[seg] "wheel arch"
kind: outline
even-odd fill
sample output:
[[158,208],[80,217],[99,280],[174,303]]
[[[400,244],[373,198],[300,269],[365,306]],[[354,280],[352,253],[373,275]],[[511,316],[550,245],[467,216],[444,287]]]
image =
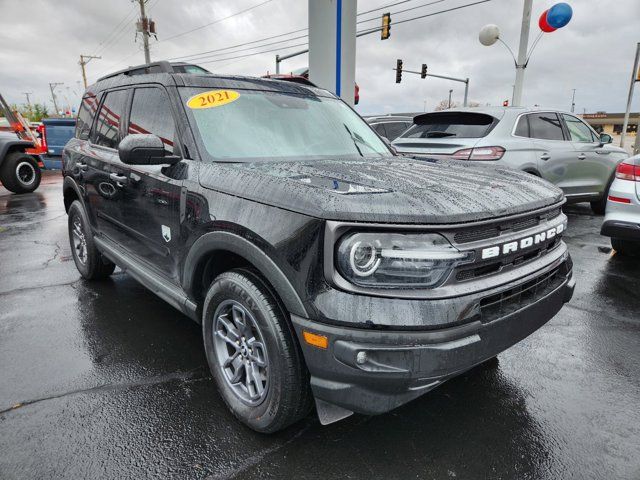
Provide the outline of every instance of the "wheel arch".
[[83,197],[80,188],[76,182],[69,176],[65,176],[63,183],[63,198],[65,210],[68,213],[70,207],[74,200],[78,200],[84,205]]
[[524,172],[535,176],[541,178],[542,178],[541,174],[540,173],[536,168],[532,167],[528,167],[522,170],[524,171]]
[[[183,266],[183,287],[187,295],[200,303],[208,287],[203,280],[208,278],[213,281],[214,272],[221,273],[231,268],[242,267],[254,268],[268,282],[284,305],[288,312],[304,317],[308,317],[305,307],[299,296],[283,272],[278,266],[265,252],[252,242],[236,234],[224,231],[206,233],[197,240],[190,249]],[[207,272],[207,268],[215,270]]]
[[8,154],[15,151],[19,151],[25,153],[25,150],[34,146],[31,142],[17,139],[4,139],[0,138],[0,166]]

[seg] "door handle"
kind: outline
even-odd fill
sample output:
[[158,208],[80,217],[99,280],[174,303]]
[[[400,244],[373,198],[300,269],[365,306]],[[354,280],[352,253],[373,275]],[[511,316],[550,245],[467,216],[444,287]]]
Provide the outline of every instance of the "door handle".
[[116,173],[111,173],[109,176],[112,181],[116,182],[117,186],[121,188],[122,188],[127,181],[127,177],[123,175],[120,175]]
[[546,161],[550,159],[551,158],[549,154],[547,153],[543,153],[540,157],[540,159]]
[[581,153],[578,157],[579,160],[584,160],[586,157],[587,156],[583,153]]

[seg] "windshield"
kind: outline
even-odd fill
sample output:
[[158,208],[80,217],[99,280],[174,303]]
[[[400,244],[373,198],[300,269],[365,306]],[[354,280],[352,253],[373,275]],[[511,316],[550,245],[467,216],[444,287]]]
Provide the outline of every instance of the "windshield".
[[414,118],[415,125],[401,135],[401,138],[445,138],[449,137],[468,138],[478,138],[486,136],[497,123],[497,119],[491,116],[486,114],[462,112],[444,112],[442,113],[433,113],[420,115]]
[[204,147],[213,160],[246,161],[260,159],[299,160],[334,158],[349,159],[390,156],[390,151],[385,144],[358,115],[340,100],[320,96],[245,90],[214,90],[202,88],[181,88],[181,94],[187,110],[194,120]]

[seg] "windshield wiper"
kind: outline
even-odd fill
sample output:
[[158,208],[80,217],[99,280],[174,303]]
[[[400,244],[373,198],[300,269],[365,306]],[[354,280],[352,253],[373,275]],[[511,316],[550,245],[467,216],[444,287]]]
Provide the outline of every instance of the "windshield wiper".
[[441,138],[446,137],[457,136],[457,134],[448,132],[440,131],[430,131],[426,133],[426,137],[429,138]]
[[364,157],[363,153],[358,145],[358,141],[359,141],[366,144],[362,139],[358,139],[351,131],[347,126],[346,124],[343,124],[348,133],[349,133],[350,137],[354,143],[354,145],[358,152],[361,157]]

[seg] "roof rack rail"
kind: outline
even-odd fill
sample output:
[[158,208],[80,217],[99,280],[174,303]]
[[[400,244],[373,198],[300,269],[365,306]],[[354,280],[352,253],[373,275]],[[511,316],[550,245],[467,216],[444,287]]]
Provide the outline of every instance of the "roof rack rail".
[[133,76],[134,75],[161,73],[212,73],[205,69],[196,65],[180,62],[171,63],[167,61],[158,61],[151,63],[128,67],[128,68],[114,72],[99,78],[98,81],[100,81],[121,75]]

